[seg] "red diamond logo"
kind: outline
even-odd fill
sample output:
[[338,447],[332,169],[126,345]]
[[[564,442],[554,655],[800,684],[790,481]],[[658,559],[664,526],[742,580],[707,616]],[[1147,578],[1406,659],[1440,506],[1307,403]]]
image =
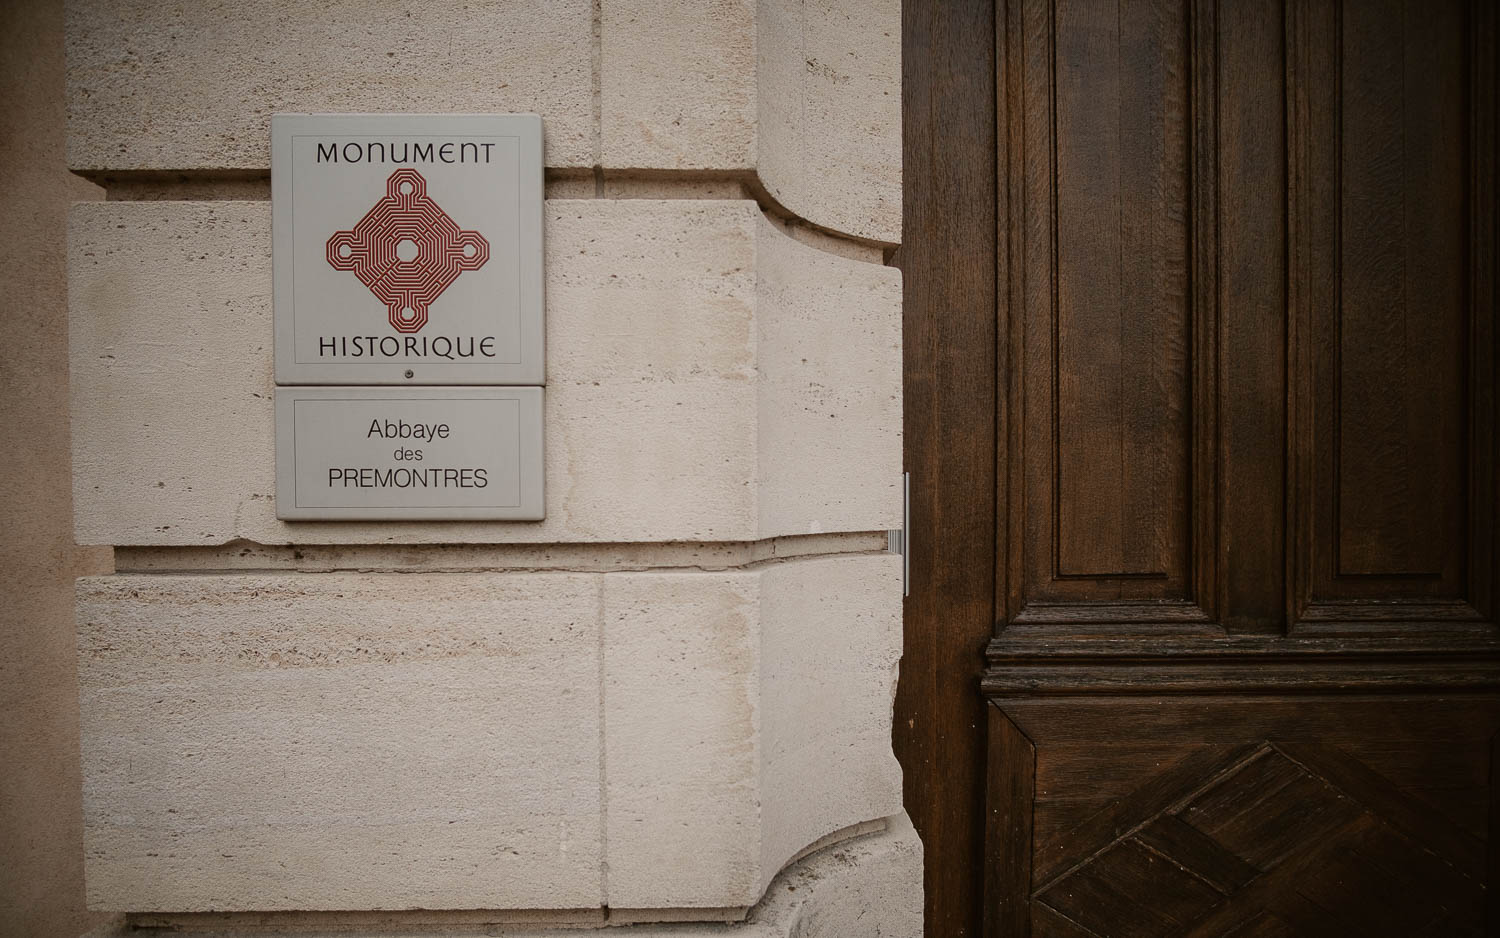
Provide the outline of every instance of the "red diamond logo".
[[350,230],[336,232],[327,242],[327,260],[334,269],[352,271],[387,308],[390,325],[399,333],[417,333],[427,324],[429,306],[465,271],[481,268],[489,258],[489,243],[479,232],[461,230],[451,217],[426,194],[426,180],[413,169],[399,169],[388,178],[385,196]]

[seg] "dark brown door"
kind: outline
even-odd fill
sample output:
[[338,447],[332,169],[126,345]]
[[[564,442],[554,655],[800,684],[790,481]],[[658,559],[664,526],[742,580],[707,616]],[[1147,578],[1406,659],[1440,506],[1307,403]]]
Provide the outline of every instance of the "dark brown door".
[[1496,627],[1496,13],[1491,0],[912,0],[904,8],[906,231],[896,260],[906,279],[907,441],[913,494],[912,579],[895,733],[911,812],[926,848],[929,936],[1458,936],[1500,934],[1492,895],[1500,886],[1499,818],[1500,634]]

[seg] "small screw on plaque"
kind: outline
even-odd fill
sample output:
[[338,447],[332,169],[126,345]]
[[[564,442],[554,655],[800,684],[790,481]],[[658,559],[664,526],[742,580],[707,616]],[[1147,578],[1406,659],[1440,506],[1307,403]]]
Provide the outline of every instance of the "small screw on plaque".
[[414,377],[414,371],[410,369],[406,369],[404,374],[407,379],[410,379]]

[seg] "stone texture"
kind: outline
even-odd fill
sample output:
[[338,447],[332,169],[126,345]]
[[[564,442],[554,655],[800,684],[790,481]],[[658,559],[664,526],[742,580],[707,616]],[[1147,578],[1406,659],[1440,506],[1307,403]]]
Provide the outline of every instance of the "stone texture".
[[79,580],[78,614],[89,906],[109,910],[483,908],[575,908],[601,904],[597,576],[564,574],[280,574],[217,576],[117,576]]
[[750,906],[759,896],[758,825],[760,818],[757,751],[759,735],[759,575],[748,572],[709,574],[655,572],[607,576],[604,595],[605,747],[608,863],[607,890],[611,906],[641,908]]
[[819,227],[890,245],[900,241],[900,17],[898,0],[605,0],[600,5],[596,62],[593,11],[587,0],[489,0],[452,7],[406,2],[379,6],[345,0],[311,6],[282,0],[164,4],[146,0],[68,0],[69,165],[85,171],[263,170],[269,166],[269,115],[277,111],[537,112],[545,119],[547,166],[558,169],[753,171],[785,209]]
[[248,511],[274,514],[274,447],[271,308],[269,204],[253,203],[90,203],[73,208],[70,236],[69,301],[75,534],[80,543],[219,543],[234,536]]
[[129,574],[79,580],[78,609],[89,905],[106,910],[501,908],[733,909],[751,907],[790,859],[829,835],[901,810],[901,777],[889,745],[891,703],[900,648],[899,557],[883,554],[848,554],[712,572]]
[[[645,923],[612,926],[604,933],[614,938],[919,938],[922,934],[922,845],[905,813],[884,820],[879,831],[838,841],[813,852],[781,872],[745,921],[727,924]],[[483,938],[500,934],[510,938],[579,938],[579,927],[546,927],[516,923],[497,927],[467,920],[454,922],[434,916],[439,932],[449,938]],[[382,923],[366,923],[353,933],[368,938],[411,938],[416,934],[430,934],[433,930]],[[228,938],[235,933],[214,926],[198,927],[178,923],[172,929],[173,938]],[[138,934],[123,918],[88,934],[85,938],[135,938]],[[309,934],[292,924],[276,934]],[[329,929],[316,932],[320,935],[336,933]]]
[[603,165],[612,169],[751,169],[754,165],[756,110],[755,0],[704,0],[688,3],[677,0],[604,0],[601,9],[601,144]]
[[0,433],[8,443],[0,452],[0,659],[0,935],[34,938],[75,938],[97,919],[84,911],[77,688],[72,581],[79,559],[74,552],[69,478],[65,242],[68,202],[101,196],[100,190],[65,171],[63,20],[61,7],[49,0],[13,0],[0,6],[0,186],[5,195],[0,227],[6,249],[0,273],[0,325],[6,337],[5,361],[0,367]]
[[740,174],[683,173],[648,171],[614,171],[602,173],[601,185],[590,190],[585,197],[596,197],[610,199],[662,199],[746,200],[754,198],[754,187],[748,176]]
[[592,14],[590,0],[477,0],[462,4],[336,0],[314,4],[275,0],[217,0],[171,4],[148,0],[67,0],[69,163],[74,170],[263,169],[269,166],[269,116],[275,112],[537,112],[545,117],[547,166],[594,165]]
[[[606,905],[624,921],[756,908],[739,925],[626,925],[628,935],[774,938],[920,934],[921,848],[905,819],[888,734],[900,638],[899,558],[871,552],[784,561],[770,538],[798,534],[797,550],[866,550],[806,534],[877,531],[900,523],[900,280],[879,255],[900,237],[899,5],[893,0],[536,0],[419,4],[68,0],[69,163],[80,170],[126,172],[129,192],[217,198],[263,187],[272,111],[536,111],[544,116],[550,183],[547,208],[547,521],[539,523],[280,523],[274,518],[269,203],[228,201],[88,204],[74,211],[70,242],[76,537],[86,543],[155,549],[163,562],[211,562],[232,552],[180,550],[244,540],[233,552],[286,551],[296,572],[129,573],[81,580],[77,589],[89,899],[96,908],[141,910],[570,909],[597,925]],[[594,572],[440,573],[433,568],[486,566],[441,544],[559,552],[621,550]],[[384,543],[408,572],[308,572],[307,543],[367,563],[373,555],[345,545]],[[744,567],[688,555],[695,542],[770,545]],[[811,845],[847,836],[890,814],[890,831],[836,842],[777,872]],[[749,194],[766,194],[807,224],[767,220]],[[524,924],[505,932],[548,937],[560,931]]]
[[[755,530],[755,209],[747,202],[589,201],[549,203],[547,232],[548,518],[537,533],[549,540],[711,540],[744,538]],[[494,539],[509,540],[512,533],[501,525]]]
[[[877,244],[844,238],[813,227],[804,221],[788,218],[779,218],[778,227],[794,239],[801,241],[821,251],[854,260],[877,265],[885,264],[886,249]],[[893,265],[892,270],[898,270]]]
[[806,534],[838,529],[843,518],[890,519],[874,527],[899,527],[902,509],[902,325],[899,314],[902,282],[898,270],[853,261],[821,251],[786,236],[764,219],[757,268],[760,390],[758,449],[759,471],[759,521],[761,531]]
[[655,572],[606,576],[604,598],[604,641],[608,897],[614,908],[747,907],[759,899],[771,878],[797,853],[832,832],[901,810],[901,775],[890,749],[890,718],[900,646],[899,557],[875,554],[790,562],[719,574]]
[[758,127],[757,168],[764,186],[786,209],[819,227],[893,245],[901,240],[901,33],[899,0],[759,0],[757,18]]
[[888,827],[883,832],[831,845],[809,855],[780,873],[750,917],[746,927],[767,927],[779,938],[920,938],[923,934],[923,846],[904,811],[887,819]]
[[547,203],[547,520],[539,523],[284,523],[274,519],[269,208],[266,203],[96,203],[75,207],[71,232],[70,304],[76,535],[81,543],[123,545],[223,544],[238,537],[265,544],[294,543],[749,540],[781,534],[886,529],[900,524],[899,283],[895,271],[824,253],[785,235],[746,201],[558,200]]
[[902,812],[902,772],[891,748],[891,720],[902,642],[901,558],[891,554],[834,557],[765,566],[761,572],[760,697],[761,885],[810,844],[827,835],[867,820]]
[[81,575],[250,571],[327,572],[354,571],[387,572],[448,572],[462,570],[607,572],[636,571],[652,568],[684,568],[717,571],[768,561],[837,553],[866,553],[886,550],[889,541],[886,530],[735,542],[505,544],[497,543],[426,545],[418,549],[407,545],[267,545],[239,542],[226,548],[202,550],[190,547],[78,548]]

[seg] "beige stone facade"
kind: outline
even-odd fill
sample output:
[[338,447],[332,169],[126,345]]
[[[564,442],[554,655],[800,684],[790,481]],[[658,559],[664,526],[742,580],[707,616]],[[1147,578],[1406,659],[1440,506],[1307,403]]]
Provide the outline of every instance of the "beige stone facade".
[[[66,229],[73,539],[114,562],[77,581],[74,608],[87,907],[127,917],[109,928],[165,923],[190,934],[340,927],[369,937],[509,924],[519,935],[610,924],[644,936],[685,921],[706,935],[905,936],[920,934],[921,846],[905,819],[889,724],[901,649],[901,558],[886,552],[885,530],[901,526],[901,282],[883,258],[900,240],[900,6],[883,0],[624,0],[390,4],[256,0],[226,5],[70,0],[66,8],[68,166],[104,188],[73,206]],[[276,112],[538,112],[545,122],[546,520],[539,522],[283,522],[275,516],[268,118]]]
[[[900,524],[900,284],[897,270],[819,250],[789,236],[750,199],[552,199],[547,202],[547,520],[541,523],[297,524],[275,519],[269,202],[100,202],[75,205],[70,225],[75,494],[79,542],[119,545],[214,545],[240,538],[269,545],[299,542],[376,543],[747,541],[782,535],[885,529]],[[204,426],[236,426],[232,436],[204,434]]]
[[98,552],[75,552],[72,534],[69,471],[65,270],[67,203],[101,196],[99,188],[67,172],[65,165],[63,15],[61,5],[29,0],[0,5],[0,175],[5,262],[0,268],[0,314],[8,343],[0,374],[0,507],[0,840],[0,935],[34,938],[74,938],[98,918],[84,910],[76,660],[73,626],[73,577],[86,571]]

